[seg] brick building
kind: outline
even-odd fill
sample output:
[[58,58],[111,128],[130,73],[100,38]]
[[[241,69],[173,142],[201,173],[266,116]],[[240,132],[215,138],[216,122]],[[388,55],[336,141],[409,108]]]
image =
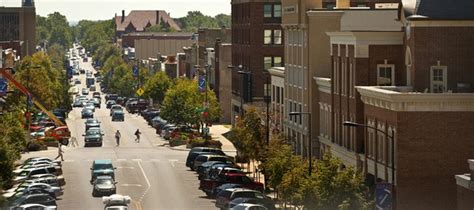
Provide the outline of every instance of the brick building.
[[215,46],[215,62],[214,66],[216,79],[216,85],[214,89],[216,93],[220,106],[221,110],[221,116],[219,120],[220,123],[230,124],[232,120],[231,116],[232,108],[231,104],[232,98],[232,72],[227,67],[232,64],[232,45],[229,43],[224,43],[217,39]]
[[115,15],[115,31],[116,41],[119,42],[123,35],[126,34],[136,32],[144,32],[147,28],[158,24],[170,26],[169,27],[176,31],[180,31],[181,29],[178,24],[174,21],[166,11],[160,10],[133,10],[127,15],[125,15],[125,10],[122,10],[122,15],[120,16]]
[[[0,7],[0,41],[4,50],[10,47],[16,47],[15,49],[18,53],[19,56],[23,57],[27,55],[32,55],[36,50],[36,18],[35,5],[33,0],[24,0],[21,7]],[[18,42],[22,43],[20,47],[14,42]]]
[[455,176],[457,188],[457,208],[458,210],[473,209],[474,207],[474,180],[471,178],[474,177],[474,159],[471,159],[467,161],[468,163],[469,173],[464,174],[460,174]]
[[283,41],[283,37],[281,25],[281,0],[232,0],[232,66],[235,66],[232,70],[232,89],[233,97],[232,102],[233,118],[241,113],[250,106],[258,108],[264,107],[264,92],[265,82],[270,75],[265,71],[271,67],[284,65],[283,54],[284,56]]
[[122,36],[121,47],[124,48],[130,47],[134,48],[135,46],[135,41],[138,40],[144,40],[142,39],[149,40],[188,40],[192,39],[193,35],[193,33],[185,32],[137,32],[133,33],[125,34]]
[[[362,10],[344,10],[340,22],[341,29],[327,33],[330,40],[331,73],[330,77],[317,77],[314,82],[319,90],[320,122],[319,140],[322,153],[330,151],[342,160],[345,165],[361,169],[366,175],[366,181],[371,187],[381,182],[387,182],[394,185],[394,204],[397,209],[456,209],[458,202],[456,198],[457,190],[454,175],[462,173],[465,168],[465,161],[474,155],[472,136],[474,113],[474,75],[470,68],[473,64],[474,47],[473,43],[474,21],[474,4],[470,1],[447,2],[439,0],[433,1],[420,0],[416,1],[403,1],[399,10],[388,9]],[[345,120],[365,125],[356,127],[343,126]]]

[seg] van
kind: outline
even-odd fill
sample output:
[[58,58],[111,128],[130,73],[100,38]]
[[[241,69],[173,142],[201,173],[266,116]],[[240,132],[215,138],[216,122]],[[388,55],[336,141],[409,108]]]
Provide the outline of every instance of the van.
[[115,179],[115,175],[114,173],[116,169],[116,167],[114,167],[111,160],[94,160],[90,169],[91,171],[91,178],[90,183],[93,183],[97,176],[110,176]]

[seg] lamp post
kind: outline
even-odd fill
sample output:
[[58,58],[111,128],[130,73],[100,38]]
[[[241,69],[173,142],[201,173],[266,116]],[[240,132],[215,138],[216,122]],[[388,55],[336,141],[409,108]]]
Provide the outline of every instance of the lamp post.
[[238,69],[237,73],[243,76],[241,78],[242,80],[240,86],[241,91],[240,94],[240,107],[239,111],[240,113],[240,117],[242,118],[244,113],[243,110],[243,78],[244,74],[250,74],[250,72],[244,71],[243,70],[243,66],[241,65],[236,66],[230,65],[229,64],[228,68],[233,69],[237,68]]
[[[209,82],[208,72],[210,72],[211,65],[206,64],[204,67],[203,72],[205,76],[205,101],[204,112],[208,112],[209,106],[208,96]],[[208,117],[209,113],[208,113],[204,116],[205,118],[204,123],[206,128],[208,128]],[[200,65],[195,65],[194,67],[200,71],[202,70]],[[207,132],[205,135],[207,136]]]
[[308,148],[309,158],[309,176],[311,176],[312,172],[312,142],[311,125],[311,112],[290,112],[289,114],[290,118],[292,116],[297,116],[308,115],[309,118],[308,123],[308,134],[309,140],[308,144],[309,150]]
[[[377,132],[379,132],[383,134],[391,139],[391,149],[392,169],[391,174],[392,188],[396,187],[395,186],[395,142],[395,138],[394,140],[395,134],[394,129],[391,129],[390,135],[386,132],[375,127],[374,127],[364,124],[357,123],[349,121],[345,121],[343,124],[344,126],[351,127],[362,127],[374,129]],[[393,202],[395,196],[392,191],[392,200]]]

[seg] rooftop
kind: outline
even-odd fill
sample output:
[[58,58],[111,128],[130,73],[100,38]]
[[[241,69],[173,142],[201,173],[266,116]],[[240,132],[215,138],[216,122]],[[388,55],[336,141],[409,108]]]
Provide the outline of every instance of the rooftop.
[[[132,10],[128,15],[124,17],[120,16],[115,16],[116,30],[119,31],[124,31],[130,25],[136,28],[137,31],[144,31],[146,27],[152,26],[158,24],[162,21],[167,22],[170,26],[172,28],[179,31],[181,29],[173,19],[169,15],[169,14],[162,10]],[[124,11],[123,12],[124,15]]]
[[412,20],[429,20],[427,19],[436,20],[474,20],[474,1],[470,0],[451,0],[453,1],[445,0],[402,0],[403,7],[403,11],[406,18]]

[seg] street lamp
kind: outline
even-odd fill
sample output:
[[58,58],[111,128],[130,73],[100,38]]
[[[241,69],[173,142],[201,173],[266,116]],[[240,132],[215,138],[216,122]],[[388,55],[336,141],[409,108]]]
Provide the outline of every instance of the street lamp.
[[243,110],[243,78],[244,74],[251,74],[249,73],[251,72],[243,71],[243,66],[241,65],[236,66],[230,65],[229,64],[228,68],[233,69],[235,69],[236,68],[240,70],[236,72],[241,75],[242,75],[241,79],[240,90],[241,88],[240,97],[240,110],[239,108],[241,118],[242,118],[244,113]]
[[[349,127],[362,127],[374,129],[377,132],[379,132],[383,134],[391,139],[391,149],[392,169],[392,177],[391,177],[392,185],[393,189],[395,186],[395,141],[394,137],[395,137],[394,129],[391,129],[391,131],[390,135],[386,132],[383,130],[378,129],[378,128],[367,125],[349,121],[345,121],[344,123],[343,121],[343,125]],[[392,191],[392,193],[392,202],[394,195]]]
[[290,118],[292,116],[297,116],[308,115],[308,133],[309,140],[308,144],[309,150],[308,148],[309,158],[309,176],[311,176],[312,172],[312,142],[311,125],[311,112],[290,112],[289,114]]

